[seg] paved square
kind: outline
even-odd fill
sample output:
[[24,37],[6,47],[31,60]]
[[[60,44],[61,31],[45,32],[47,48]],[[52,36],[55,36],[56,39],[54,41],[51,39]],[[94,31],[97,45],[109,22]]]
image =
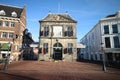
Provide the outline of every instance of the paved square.
[[6,72],[3,71],[4,64],[0,64],[0,70],[1,68],[0,75],[0,80],[120,80],[120,71],[119,69],[107,68],[107,72],[103,72],[102,70],[102,66],[95,64],[80,62],[61,62],[63,61],[56,62],[52,62],[40,61],[42,62],[34,61],[17,61],[19,62],[14,62],[10,64],[9,63],[8,71]]

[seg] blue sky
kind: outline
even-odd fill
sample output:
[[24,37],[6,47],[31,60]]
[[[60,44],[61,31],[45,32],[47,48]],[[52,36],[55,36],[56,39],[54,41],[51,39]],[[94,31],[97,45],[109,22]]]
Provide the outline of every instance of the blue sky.
[[40,20],[46,16],[49,12],[50,10],[51,12],[52,13],[65,13],[67,11],[72,18],[77,21],[77,36],[78,40],[76,41],[80,41],[81,38],[91,30],[94,26],[94,25],[98,23],[99,19],[103,18],[108,15],[110,14],[114,14],[115,13],[119,10],[120,10],[120,0],[0,0],[0,4],[5,4],[15,6],[23,7],[25,4],[27,9],[26,15],[27,13],[27,27],[29,31],[30,33],[31,31],[34,40],[37,41],[38,41],[40,25],[39,24],[39,20]]

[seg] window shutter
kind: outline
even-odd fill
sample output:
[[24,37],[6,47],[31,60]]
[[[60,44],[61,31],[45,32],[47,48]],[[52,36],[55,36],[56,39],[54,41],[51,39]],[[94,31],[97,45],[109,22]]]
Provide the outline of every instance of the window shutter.
[[43,31],[41,31],[41,35],[43,36]]

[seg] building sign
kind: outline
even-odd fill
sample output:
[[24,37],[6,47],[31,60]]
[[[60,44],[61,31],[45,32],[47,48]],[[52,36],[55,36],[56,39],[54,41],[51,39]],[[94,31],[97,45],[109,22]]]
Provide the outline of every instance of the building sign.
[[53,37],[62,37],[62,26],[53,26]]

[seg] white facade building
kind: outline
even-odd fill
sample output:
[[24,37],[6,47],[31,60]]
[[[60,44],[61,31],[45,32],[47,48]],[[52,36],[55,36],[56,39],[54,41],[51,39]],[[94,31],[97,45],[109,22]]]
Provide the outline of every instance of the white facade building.
[[[105,58],[107,62],[119,62],[120,64],[120,11],[119,11],[115,14],[109,15],[106,17],[102,19],[100,19],[100,21],[91,29],[93,30],[90,30],[81,40],[81,44],[82,42],[85,46],[86,44],[86,48],[81,49],[80,55],[81,59],[92,60],[98,61],[102,61],[102,54],[105,53]],[[103,51],[102,49],[103,46]]]

